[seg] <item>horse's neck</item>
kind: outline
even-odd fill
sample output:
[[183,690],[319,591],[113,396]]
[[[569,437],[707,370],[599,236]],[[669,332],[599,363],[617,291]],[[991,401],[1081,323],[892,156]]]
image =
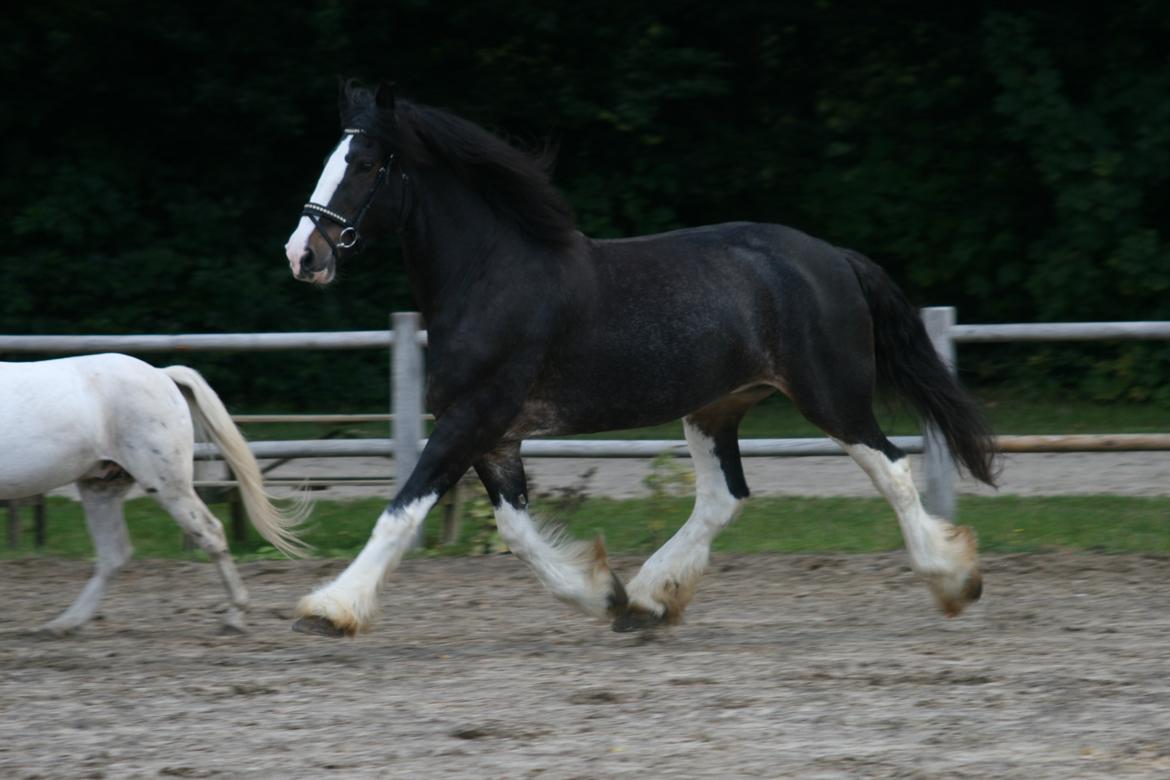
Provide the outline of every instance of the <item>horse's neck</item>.
[[471,280],[482,275],[484,263],[508,263],[517,261],[502,247],[524,244],[516,228],[502,223],[498,216],[481,197],[464,186],[438,175],[432,180],[416,180],[414,184],[417,200],[409,229],[402,234],[402,246],[408,278],[416,305],[430,322],[438,312],[464,309],[466,301],[461,301]]

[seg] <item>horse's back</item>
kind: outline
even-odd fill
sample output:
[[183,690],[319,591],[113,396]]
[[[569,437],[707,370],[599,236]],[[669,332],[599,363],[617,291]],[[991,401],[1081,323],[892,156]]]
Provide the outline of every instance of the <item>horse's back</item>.
[[0,496],[29,495],[76,481],[104,460],[122,463],[128,451],[147,442],[141,440],[143,430],[172,431],[163,437],[185,436],[190,441],[190,419],[180,392],[162,372],[135,358],[118,354],[105,354],[32,362],[0,363]]
[[728,250],[734,249],[747,252],[743,257],[753,255],[772,264],[783,262],[811,265],[843,261],[841,248],[792,227],[775,223],[730,222],[684,228],[661,233],[623,238],[591,240],[597,262],[653,261],[655,253],[674,253],[676,258],[689,265],[695,260],[723,258]]
[[163,372],[136,358],[116,352],[29,362],[0,362],[0,405],[5,422],[11,422],[35,409],[54,408],[61,410],[63,417],[65,411],[85,412],[87,407],[127,400],[125,393],[135,396],[145,392],[155,397],[168,396],[173,388]]
[[[608,309],[608,316],[622,316],[624,308],[641,312],[656,311],[672,323],[689,311],[702,311],[706,317],[769,317],[789,308],[806,309],[811,303],[824,307],[840,304],[856,307],[861,301],[861,291],[844,250],[796,229],[777,224],[738,222],[696,227],[640,237],[590,242],[592,266],[598,282],[597,304]],[[742,323],[758,329],[767,323]]]

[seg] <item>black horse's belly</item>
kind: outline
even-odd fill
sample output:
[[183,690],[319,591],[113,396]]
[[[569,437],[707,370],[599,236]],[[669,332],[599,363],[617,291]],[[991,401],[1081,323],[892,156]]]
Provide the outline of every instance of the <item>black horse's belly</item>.
[[545,393],[528,399],[520,416],[509,431],[509,438],[521,439],[536,436],[558,436],[629,429],[655,425],[676,420],[733,392],[738,387],[714,385],[710,382],[648,383],[637,388],[627,385],[617,388],[601,383],[564,388],[558,393]]
[[678,419],[741,388],[770,380],[771,352],[761,343],[768,330],[763,318],[744,308],[687,313],[676,307],[656,305],[611,321],[629,327],[612,327],[595,322],[562,341],[550,353],[514,428],[530,430],[529,435],[561,435],[643,427]]

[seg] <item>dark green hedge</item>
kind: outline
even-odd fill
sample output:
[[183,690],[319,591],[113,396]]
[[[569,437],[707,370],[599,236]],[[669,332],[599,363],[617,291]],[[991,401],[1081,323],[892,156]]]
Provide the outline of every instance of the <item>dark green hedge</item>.
[[[396,79],[405,96],[454,110],[528,145],[551,140],[560,148],[556,176],[588,233],[609,237],[731,219],[784,222],[865,252],[884,264],[921,304],[957,304],[962,322],[1170,318],[1170,256],[1165,228],[1170,188],[1170,8],[1165,2],[1116,4],[843,2],[396,2],[295,5],[260,0],[249,3],[36,3],[0,30],[2,197],[5,244],[0,333],[151,332],[381,328],[391,310],[411,307],[391,244],[367,253],[324,293],[290,279],[281,247],[336,135],[336,75]],[[383,405],[386,392],[384,356],[336,354],[190,357],[237,406],[327,408]],[[1035,381],[1105,399],[1170,399],[1170,350],[1162,344],[1089,349],[999,347],[963,355],[972,378],[989,383]]]

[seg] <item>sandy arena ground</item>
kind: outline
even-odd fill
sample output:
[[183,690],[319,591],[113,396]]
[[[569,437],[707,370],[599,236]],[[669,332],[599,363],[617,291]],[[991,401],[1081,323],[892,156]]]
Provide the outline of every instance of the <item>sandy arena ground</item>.
[[[932,610],[926,590],[905,567],[904,556],[717,556],[685,626],[651,635],[617,634],[554,603],[512,557],[408,560],[390,580],[382,624],[358,640],[330,640],[290,633],[290,607],[315,582],[339,570],[340,562],[259,562],[241,567],[254,602],[248,636],[217,636],[224,596],[210,566],[172,561],[135,561],[110,590],[101,620],[64,641],[27,633],[66,605],[89,574],[84,562],[34,560],[0,562],[0,583],[9,605],[0,618],[0,777],[451,778],[1060,778],[1170,778],[1170,559],[1156,557],[1084,555],[993,556],[985,562],[986,598],[961,618],[947,621]],[[638,562],[620,559],[617,570],[628,579]]]
[[[619,635],[562,607],[511,557],[409,560],[393,576],[384,598],[385,618],[373,633],[352,641],[306,637],[289,631],[292,606],[317,582],[339,571],[344,562],[261,562],[240,567],[253,597],[249,636],[223,638],[216,633],[225,597],[210,566],[172,561],[135,561],[112,586],[99,621],[64,641],[29,634],[71,602],[90,572],[86,561],[0,561],[0,584],[9,606],[0,616],[0,778],[151,777],[300,778],[958,778],[1170,778],[1170,558],[1084,555],[997,556],[985,560],[985,598],[962,618],[948,621],[934,612],[925,588],[895,556],[717,556],[683,627],[646,635]],[[1006,464],[1003,493],[1170,495],[1170,452],[1014,457]],[[756,495],[875,495],[866,477],[846,458],[747,459],[748,479]],[[544,460],[528,464],[537,493],[576,483],[587,468],[599,467],[587,488],[593,494],[628,496],[643,494],[644,461]],[[391,462],[378,459],[291,462],[275,474],[387,475]],[[384,488],[345,487],[316,494],[331,499],[384,494]],[[616,566],[627,582],[640,562],[622,558]],[[960,492],[987,492],[963,481]]]

